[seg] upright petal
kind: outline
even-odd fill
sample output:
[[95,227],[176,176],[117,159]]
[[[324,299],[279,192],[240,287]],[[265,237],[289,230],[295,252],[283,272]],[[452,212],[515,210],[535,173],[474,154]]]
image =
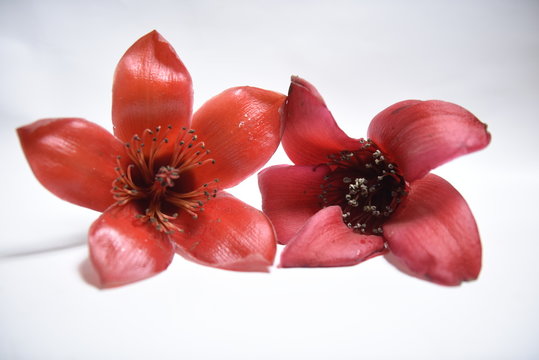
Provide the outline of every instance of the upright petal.
[[486,125],[480,122],[475,116],[465,109],[455,104],[436,100],[426,101],[408,100],[393,105],[381,112],[371,121],[368,131],[368,137],[372,140],[398,164],[406,180],[411,182],[424,176],[432,169],[454,158],[486,147],[490,141],[490,135],[486,129]]
[[279,243],[286,244],[303,226],[308,219],[321,209],[320,187],[324,182],[324,177],[330,171],[326,165],[318,166],[299,166],[279,165],[265,169],[258,174],[259,186],[262,197],[262,209],[274,225]]
[[328,162],[328,155],[335,154],[345,150],[354,150],[360,147],[358,140],[348,137],[338,126],[319,93],[309,82],[294,76],[290,85],[286,110],[287,118],[282,141],[283,147],[290,159],[297,165],[314,165]]
[[219,186],[224,189],[234,186],[263,166],[271,157],[280,143],[282,122],[282,109],[286,97],[281,94],[253,87],[240,87],[228,89],[208,101],[194,114],[192,127],[211,152],[209,156],[216,161],[214,165],[202,167],[196,171],[195,175],[200,183],[208,182],[215,178],[220,178]]
[[115,135],[124,141],[131,139],[136,134],[141,135],[145,129],[152,129],[158,126],[165,127],[172,124],[173,128],[169,136],[173,139],[182,126],[189,126],[192,112],[193,96],[191,76],[170,44],[157,31],[152,31],[133,44],[122,57],[116,69],[113,86],[112,117]]
[[467,204],[460,194],[447,181],[433,174],[429,175],[413,183],[409,195],[395,214],[384,226],[384,236],[388,243],[391,254],[387,259],[402,270],[421,278],[445,285],[458,285],[463,281],[472,280],[478,277],[481,266],[481,244],[475,220]]
[[273,263],[276,250],[276,241],[274,231],[270,222],[263,213],[224,192],[220,192],[216,198],[210,200],[204,207],[204,211],[200,212],[198,218],[194,219],[187,214],[181,214],[176,223],[178,227],[182,228],[183,232],[176,231],[171,237],[177,246],[177,251],[183,256],[193,261],[209,266],[231,270],[246,271],[266,271]]
[[124,154],[123,144],[100,126],[79,118],[59,118],[55,119],[43,119],[17,129],[18,134],[23,150],[36,177],[47,189],[59,197],[75,204],[99,211],[103,211],[115,202],[111,193],[113,179],[117,177],[115,170],[117,166],[117,156]]
[[342,212],[339,206],[331,206],[321,210],[311,218],[294,238],[286,246],[282,253],[280,267],[323,267],[346,266],[354,265],[385,252],[384,241],[380,236],[358,234],[344,224],[342,218]]
[[164,233],[158,231],[149,223],[143,223],[135,217],[140,212],[135,203],[131,202],[123,206],[114,206],[105,211],[92,225],[89,231],[89,244],[90,258],[100,278],[103,287],[111,287],[123,285],[148,278],[166,269],[172,260],[174,253],[173,246]]

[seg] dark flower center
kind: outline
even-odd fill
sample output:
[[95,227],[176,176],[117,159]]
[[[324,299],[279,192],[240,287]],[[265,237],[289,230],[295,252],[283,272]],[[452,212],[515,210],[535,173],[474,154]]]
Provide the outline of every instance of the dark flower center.
[[171,143],[167,137],[172,127],[168,126],[167,130],[162,132],[160,126],[154,130],[146,129],[141,136],[135,135],[130,142],[125,144],[126,155],[130,158],[131,162],[124,170],[121,165],[121,156],[117,158],[118,165],[115,169],[118,176],[113,183],[112,194],[120,207],[131,201],[136,201],[142,211],[137,217],[154,225],[157,230],[169,233],[176,231],[184,231],[170,221],[178,217],[180,211],[186,212],[194,218],[198,218],[197,211],[203,211],[203,204],[216,195],[217,191],[215,184],[218,180],[195,187],[192,180],[193,173],[198,167],[215,163],[213,159],[207,158],[210,151],[206,149],[204,143],[199,140],[194,130],[183,128],[175,142]]
[[322,201],[321,206],[325,207],[333,205],[339,205],[343,213],[343,221],[347,226],[355,231],[370,235],[378,235],[383,233],[382,226],[397,208],[402,199],[407,193],[407,185],[396,164],[391,162],[383,152],[370,140],[360,139],[362,145],[360,149],[352,151],[344,151],[338,154],[329,156],[329,160],[327,164],[331,170],[324,179],[325,183],[321,185],[322,191],[320,197]]

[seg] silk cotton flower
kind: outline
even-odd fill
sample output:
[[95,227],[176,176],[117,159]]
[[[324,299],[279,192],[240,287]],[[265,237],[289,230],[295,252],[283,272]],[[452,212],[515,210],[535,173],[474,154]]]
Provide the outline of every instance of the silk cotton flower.
[[370,123],[367,140],[350,138],[339,128],[320,95],[313,85],[298,77],[292,77],[286,108],[286,125],[282,142],[285,151],[295,165],[279,165],[268,168],[259,173],[259,184],[263,201],[263,209],[275,226],[279,242],[286,245],[281,256],[280,267],[317,267],[354,265],[375,256],[385,254],[387,259],[401,270],[411,275],[443,285],[457,285],[464,281],[477,279],[481,268],[481,244],[475,220],[466,202],[456,189],[439,176],[429,173],[432,169],[454,158],[483,148],[489,144],[490,136],[484,124],[462,107],[447,102],[410,100],[397,103],[379,113]]
[[171,46],[157,31],[152,31],[133,44],[121,59],[115,71],[113,90],[112,117],[114,136],[96,124],[80,118],[57,118],[40,120],[17,130],[23,150],[36,177],[45,187],[60,198],[103,213],[89,229],[89,256],[103,287],[119,286],[147,278],[166,269],[172,260],[175,252],[198,263],[219,268],[244,271],[265,271],[273,264],[276,248],[275,234],[272,225],[264,214],[222,190],[237,184],[264,165],[279,145],[285,95],[252,87],[239,87],[226,90],[208,101],[193,116],[192,112],[193,96],[191,76]]

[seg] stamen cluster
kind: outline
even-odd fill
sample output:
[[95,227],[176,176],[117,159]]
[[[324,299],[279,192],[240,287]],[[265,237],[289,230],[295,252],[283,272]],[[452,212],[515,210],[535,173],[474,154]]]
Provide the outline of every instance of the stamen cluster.
[[177,219],[179,211],[185,211],[194,218],[198,217],[197,211],[203,211],[203,204],[216,194],[217,190],[215,185],[219,180],[215,179],[210,183],[206,183],[196,188],[191,185],[190,177],[192,171],[201,166],[215,163],[215,159],[207,158],[210,151],[205,148],[204,142],[200,141],[193,129],[182,128],[180,134],[174,143],[170,143],[167,135],[173,127],[169,125],[163,133],[160,126],[153,130],[147,129],[143,132],[142,136],[134,135],[130,142],[125,143],[126,154],[132,162],[124,169],[121,164],[121,156],[116,157],[118,166],[114,169],[118,176],[113,183],[112,193],[117,205],[121,206],[131,201],[139,201],[144,212],[136,217],[154,225],[157,230],[169,233],[175,231],[183,231],[170,221]]
[[322,191],[320,197],[322,207],[337,205],[341,207],[343,214],[343,220],[348,227],[364,234],[372,234],[379,235],[383,233],[382,225],[396,209],[407,192],[407,186],[405,180],[399,172],[397,165],[391,162],[371,140],[360,139],[361,146],[359,150],[341,152],[335,155],[330,155],[327,164],[332,171],[324,178],[325,182],[321,187]]

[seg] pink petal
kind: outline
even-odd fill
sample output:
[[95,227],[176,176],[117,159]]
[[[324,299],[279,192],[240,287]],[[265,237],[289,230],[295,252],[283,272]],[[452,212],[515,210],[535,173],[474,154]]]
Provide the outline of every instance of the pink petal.
[[455,188],[443,179],[433,174],[429,175],[411,184],[411,191],[396,213],[384,226],[384,236],[388,243],[391,254],[387,259],[399,268],[420,278],[426,279],[443,285],[458,285],[463,281],[472,280],[478,277],[481,266],[481,244],[475,220],[466,202]]
[[358,140],[348,137],[338,126],[319,93],[310,83],[298,77],[292,77],[292,81],[289,89],[288,100],[286,108],[287,119],[282,141],[284,149],[291,160],[298,165],[315,165],[328,162],[328,155],[335,154],[345,150],[354,150],[360,147]]
[[331,206],[321,210],[313,216],[309,220],[296,236],[292,239],[284,249],[282,253],[280,267],[323,267],[346,266],[354,265],[385,252],[384,239],[379,236],[359,234],[350,229],[343,223],[341,210],[339,206]]
[[172,260],[174,253],[172,245],[165,234],[157,231],[151,224],[136,219],[136,215],[141,213],[141,209],[138,209],[135,203],[131,202],[123,206],[113,206],[103,213],[92,225],[89,231],[89,242],[90,258],[100,278],[103,287],[111,287],[123,285],[148,278],[166,269]]
[[381,112],[371,121],[368,131],[368,137],[376,143],[399,167],[407,181],[411,182],[424,176],[432,169],[454,158],[486,147],[490,141],[490,135],[486,129],[486,125],[482,123],[472,114],[460,106],[450,103],[436,100],[426,101],[408,100],[393,105]]
[[321,191],[320,185],[324,182],[324,176],[329,172],[329,168],[324,165],[315,167],[311,166],[299,166],[279,165],[264,169],[258,174],[260,191],[262,196],[262,209],[272,222],[277,234],[279,243],[286,244],[303,226],[309,218],[321,209],[320,195]]
[[276,150],[280,142],[281,137],[283,105],[286,97],[279,93],[252,87],[239,87],[226,90],[209,100],[194,114],[192,127],[211,152],[208,156],[215,160],[215,165],[200,167],[194,174],[198,185],[209,182],[216,178],[220,179],[219,187],[224,189],[236,185],[259,169],[269,160]]
[[170,236],[175,243],[177,252],[188,259],[204,265],[231,270],[244,271],[268,271],[268,267],[273,264],[276,250],[276,243],[274,230],[268,218],[261,212],[224,192],[219,192],[216,198],[209,200],[204,206],[204,211],[199,212],[198,218],[194,219],[186,213],[181,214],[175,222],[184,232],[177,231]]
[[[115,169],[118,155],[123,155],[125,151],[122,143],[104,129],[95,124],[79,118],[58,118],[56,119],[42,119],[17,130],[24,152],[33,171],[38,180],[50,191],[59,197],[75,204],[99,211],[103,211],[115,202],[111,193],[112,183],[117,176]],[[124,155],[121,160],[126,161]]]
[[191,76],[170,44],[156,31],[153,31],[141,38],[131,46],[123,56],[117,66],[114,78],[113,90],[112,115],[115,135],[124,141],[128,141],[136,134],[141,135],[145,129],[153,129],[158,126],[165,128],[169,125],[174,126],[167,137],[174,139],[183,126],[189,127],[192,112],[193,96]]

